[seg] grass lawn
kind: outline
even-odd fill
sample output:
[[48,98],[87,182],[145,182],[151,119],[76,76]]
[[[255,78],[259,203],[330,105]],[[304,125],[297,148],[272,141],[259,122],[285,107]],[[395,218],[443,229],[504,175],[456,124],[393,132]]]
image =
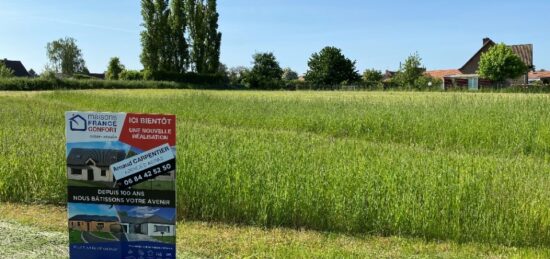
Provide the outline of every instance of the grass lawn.
[[72,230],[70,230],[69,233],[69,237],[70,243],[76,244],[77,243],[85,243],[82,239],[82,231]]
[[[392,237],[381,237],[365,235],[356,236],[321,232],[294,230],[279,228],[270,229],[198,222],[180,222],[178,226],[176,242],[178,251],[178,258],[225,258],[229,257],[274,258],[408,258],[541,258],[550,257],[550,250],[546,248],[524,248],[500,246],[494,246],[472,243],[461,244],[453,242],[426,241],[418,238]],[[67,215],[64,207],[37,205],[27,205],[0,203],[0,234],[9,237],[0,239],[0,247],[8,247],[0,250],[0,258],[55,258],[66,257],[68,241],[66,234]],[[37,252],[37,247],[42,249]]]

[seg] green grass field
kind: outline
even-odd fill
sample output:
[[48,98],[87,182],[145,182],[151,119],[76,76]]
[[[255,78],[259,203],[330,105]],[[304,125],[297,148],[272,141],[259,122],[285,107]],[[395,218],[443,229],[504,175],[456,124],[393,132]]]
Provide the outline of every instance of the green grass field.
[[73,230],[69,230],[69,237],[70,243],[78,244],[82,243],[86,243],[82,240],[82,233],[81,231]]
[[[201,222],[179,222],[177,226],[177,258],[374,258],[546,258],[550,257],[550,248],[511,247],[471,243],[460,243],[448,241],[426,241],[419,238],[385,237],[366,235],[351,235],[335,233],[285,229],[281,228],[265,229],[253,227]],[[67,215],[66,208],[55,206],[12,204],[0,203],[0,231],[2,238],[0,242],[0,258],[49,259],[68,258]]]
[[446,93],[266,92],[182,91],[172,90],[103,90],[32,93],[0,93],[0,201],[35,203],[65,203],[66,197],[64,130],[64,111],[79,110],[172,113],[178,115],[178,212],[182,219],[234,223],[266,227],[291,227],[353,234],[396,235],[434,239],[522,246],[550,246],[550,95]]

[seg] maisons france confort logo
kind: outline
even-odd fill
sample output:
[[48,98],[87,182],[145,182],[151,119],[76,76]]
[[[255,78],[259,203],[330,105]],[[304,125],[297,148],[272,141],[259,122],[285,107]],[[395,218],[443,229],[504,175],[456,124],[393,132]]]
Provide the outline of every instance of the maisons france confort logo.
[[92,132],[117,133],[118,119],[116,115],[102,114],[86,114],[87,119],[81,114],[73,114],[69,119],[69,127],[71,131],[83,132],[87,131]]

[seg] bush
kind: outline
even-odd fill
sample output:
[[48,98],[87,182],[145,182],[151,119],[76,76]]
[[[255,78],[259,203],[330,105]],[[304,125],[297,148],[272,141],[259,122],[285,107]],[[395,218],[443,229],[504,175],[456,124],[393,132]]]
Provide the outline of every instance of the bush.
[[95,80],[59,79],[37,78],[30,79],[28,78],[10,78],[8,79],[0,79],[0,90],[17,91],[53,90],[80,89],[189,89],[194,87],[194,85],[181,83],[169,82],[141,81],[121,81],[99,80]]
[[169,81],[183,83],[195,84],[218,85],[223,85],[227,84],[227,77],[224,75],[219,73],[213,74],[200,74],[192,72],[184,73],[167,72],[163,71],[151,72],[147,70],[143,72],[143,77],[145,80],[164,81]]
[[137,81],[144,80],[144,75],[142,72],[134,70],[125,70],[120,73],[119,78],[121,80],[133,81]]
[[50,70],[46,70],[40,75],[39,79],[42,79],[53,80],[57,79],[56,74],[54,71]]
[[97,80],[98,78],[90,76],[91,75],[81,74],[74,74],[69,78],[79,80]]
[[443,83],[442,79],[430,77],[431,76],[422,76],[415,80],[414,84],[414,88],[417,90],[435,90],[442,89],[442,83]]
[[0,78],[10,78],[14,76],[13,73],[13,72],[10,68],[6,67],[4,63],[2,62],[0,62]]
[[512,93],[550,93],[550,85],[546,84],[542,82],[535,82],[534,84],[530,85],[516,85],[499,89],[497,90],[492,89],[491,91],[503,92]]

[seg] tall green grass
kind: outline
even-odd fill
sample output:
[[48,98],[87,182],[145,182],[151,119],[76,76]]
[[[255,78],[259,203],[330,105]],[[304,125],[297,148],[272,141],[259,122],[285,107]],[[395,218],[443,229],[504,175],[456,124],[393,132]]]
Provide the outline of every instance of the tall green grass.
[[476,241],[511,245],[550,246],[550,98],[544,95],[433,93],[236,92],[157,90],[56,92],[19,94],[0,92],[0,201],[65,203],[64,130],[63,112],[67,110],[85,110],[172,113],[178,115],[178,212],[183,218],[267,226],[281,226],[353,233],[394,234],[461,241]]

